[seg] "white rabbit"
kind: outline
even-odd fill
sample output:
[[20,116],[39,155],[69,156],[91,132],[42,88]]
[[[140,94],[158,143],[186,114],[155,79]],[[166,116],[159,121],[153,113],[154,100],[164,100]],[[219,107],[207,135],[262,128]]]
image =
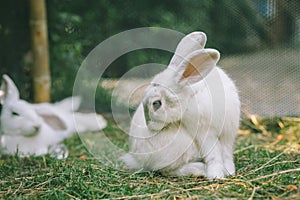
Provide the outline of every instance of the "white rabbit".
[[0,102],[2,105],[2,110],[0,118],[1,138],[1,145],[5,152],[9,154],[13,154],[17,152],[22,156],[35,155],[53,154],[59,158],[66,157],[68,153],[66,148],[61,143],[65,138],[69,137],[76,132],[95,131],[103,129],[106,125],[105,119],[100,115],[93,113],[81,113],[75,112],[79,107],[81,101],[79,97],[75,97],[67,98],[57,103],[52,104],[48,103],[31,104],[19,98],[19,91],[11,79],[7,75],[3,75],[3,79],[1,87]]
[[236,87],[231,79],[227,76],[223,70],[216,66],[220,56],[219,52],[214,49],[205,49],[206,35],[201,32],[195,32],[188,35],[181,40],[169,65],[164,71],[156,75],[146,90],[142,101],[132,118],[130,130],[130,152],[126,154],[121,158],[130,169],[135,170],[157,170],[166,175],[176,176],[203,175],[209,178],[221,178],[226,176],[235,174],[235,168],[233,158],[233,147],[236,134],[239,126],[240,112],[240,102]]

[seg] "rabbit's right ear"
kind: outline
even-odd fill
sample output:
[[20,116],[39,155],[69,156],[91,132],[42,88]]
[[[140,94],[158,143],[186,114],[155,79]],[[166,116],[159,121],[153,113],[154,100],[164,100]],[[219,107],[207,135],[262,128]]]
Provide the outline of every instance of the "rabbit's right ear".
[[52,110],[52,108],[46,105],[40,105],[38,106],[33,106],[33,108],[37,115],[42,118],[44,122],[54,130],[59,131],[66,131],[68,127],[64,120],[56,113]]
[[189,55],[187,57],[184,61],[182,61],[180,65],[174,70],[178,73],[176,73],[175,78],[179,84],[192,84],[202,80],[216,65],[220,57],[220,53],[217,50],[213,49],[202,49],[193,52]]
[[8,75],[4,74],[2,78],[2,81],[0,91],[0,103],[3,104],[6,102],[4,101],[14,101],[19,99],[19,92],[16,86],[13,81],[12,81]]
[[193,32],[183,37],[183,38],[179,43],[174,54],[174,55],[171,60],[169,65],[172,66],[177,66],[182,62],[185,57],[194,51],[198,50],[199,49],[203,49],[206,43],[207,39],[206,34],[203,32]]

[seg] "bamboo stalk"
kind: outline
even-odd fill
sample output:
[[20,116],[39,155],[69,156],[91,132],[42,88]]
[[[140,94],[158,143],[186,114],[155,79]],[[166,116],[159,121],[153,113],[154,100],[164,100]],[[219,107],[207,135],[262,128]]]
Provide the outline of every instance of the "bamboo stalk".
[[34,85],[34,98],[35,102],[50,102],[50,87],[51,83],[49,65],[49,60],[48,39],[47,26],[46,13],[46,9],[45,0],[29,0],[30,8],[30,21],[31,37],[31,41],[33,57],[33,64],[32,69]]

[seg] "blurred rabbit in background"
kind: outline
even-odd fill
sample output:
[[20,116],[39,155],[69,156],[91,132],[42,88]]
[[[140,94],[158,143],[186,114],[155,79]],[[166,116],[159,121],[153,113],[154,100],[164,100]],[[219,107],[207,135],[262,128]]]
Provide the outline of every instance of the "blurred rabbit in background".
[[76,132],[98,131],[106,127],[106,121],[101,115],[94,113],[80,113],[75,111],[80,107],[81,99],[78,97],[71,97],[54,104],[49,103],[31,104],[24,100],[20,99],[18,89],[8,75],[3,75],[3,78],[0,91],[0,102],[2,105],[2,110],[0,118],[1,138],[1,145],[4,150],[4,153],[11,154],[17,153],[21,156],[33,155],[38,156],[47,154],[51,154],[58,158],[63,158],[68,156],[68,150],[61,142]]

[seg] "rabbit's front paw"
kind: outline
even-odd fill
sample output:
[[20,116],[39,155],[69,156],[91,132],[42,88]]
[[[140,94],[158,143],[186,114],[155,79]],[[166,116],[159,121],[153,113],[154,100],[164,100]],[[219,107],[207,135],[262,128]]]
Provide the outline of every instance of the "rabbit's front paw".
[[235,166],[233,162],[234,161],[228,161],[226,162],[225,163],[225,172],[226,176],[229,175],[235,175]]
[[162,171],[163,174],[174,176],[203,176],[205,173],[204,167],[205,168],[203,163],[199,162],[191,162],[193,163],[188,163],[184,165],[173,171],[165,171],[167,172]]
[[205,170],[204,170],[205,168],[203,163],[199,162],[194,162],[196,163],[189,163],[182,167],[181,171],[186,173],[187,175],[200,176],[205,174]]
[[53,157],[54,157],[58,159],[63,159],[68,157],[69,153],[67,146],[66,146],[63,144],[56,144],[58,145],[54,145],[50,147],[48,152],[52,158]]
[[206,177],[210,179],[219,178],[224,178],[225,176],[223,170],[223,166],[220,164],[213,164],[215,165],[211,165],[207,166],[206,173]]

